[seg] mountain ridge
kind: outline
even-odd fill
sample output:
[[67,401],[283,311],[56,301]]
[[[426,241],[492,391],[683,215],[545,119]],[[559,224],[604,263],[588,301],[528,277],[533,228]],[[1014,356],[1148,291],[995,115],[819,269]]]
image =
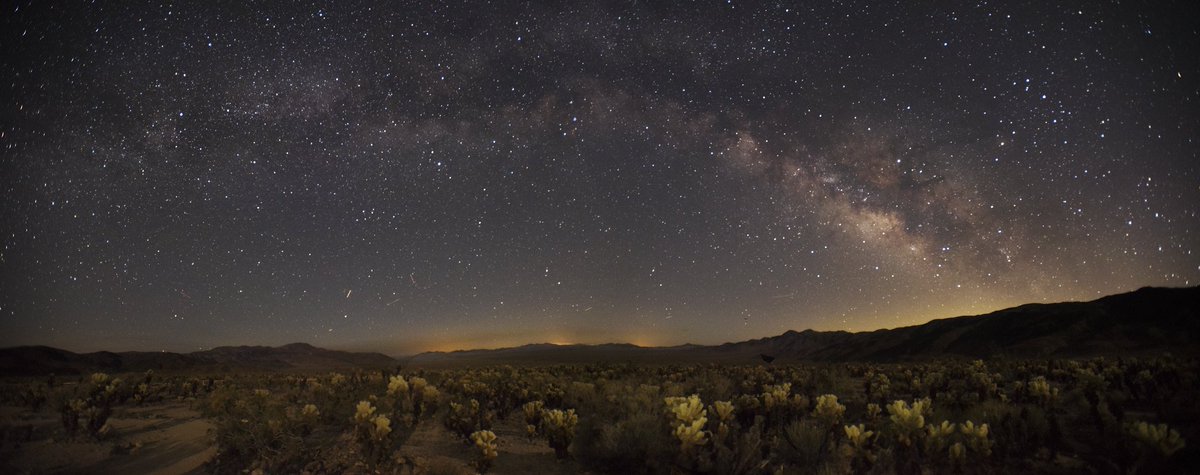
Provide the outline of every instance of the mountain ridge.
[[47,374],[78,374],[95,371],[116,372],[139,372],[147,370],[185,371],[189,370],[314,371],[341,370],[359,368],[381,368],[397,365],[397,360],[381,353],[353,352],[323,349],[306,343],[292,343],[277,347],[248,345],[215,347],[211,349],[187,353],[134,351],[118,352],[100,351],[88,353],[77,353],[42,345],[13,347],[0,349],[0,376],[29,376]]
[[409,365],[425,367],[535,363],[539,358],[553,362],[592,362],[614,357],[616,361],[673,363],[698,362],[721,362],[747,364],[765,357],[786,362],[899,361],[940,357],[1078,357],[1108,354],[1118,351],[1130,353],[1165,351],[1196,353],[1200,339],[1200,287],[1172,288],[1144,287],[1134,291],[1101,297],[1095,300],[1052,303],[1030,303],[982,314],[933,319],[923,324],[861,332],[801,330],[789,330],[779,335],[713,345],[684,345],[669,347],[643,347],[618,355],[580,355],[600,345],[562,345],[552,354],[529,354],[520,347],[421,353],[401,360]]
[[746,364],[778,360],[782,362],[908,361],[944,357],[980,358],[991,357],[1039,358],[1166,352],[1200,354],[1200,287],[1175,288],[1147,287],[1083,302],[1031,303],[978,315],[934,319],[923,324],[861,332],[801,330],[788,330],[779,335],[713,345],[686,344],[664,347],[644,347],[629,343],[573,344],[531,343],[515,347],[431,352],[396,358],[379,353],[330,350],[299,342],[278,346],[224,346],[188,353],[134,351],[78,353],[42,345],[0,349],[0,375],[73,374],[94,371],[194,370],[324,371],[360,368],[381,368],[399,365],[428,368],[512,364],[580,364],[602,362],[621,362],[646,364],[699,363]]

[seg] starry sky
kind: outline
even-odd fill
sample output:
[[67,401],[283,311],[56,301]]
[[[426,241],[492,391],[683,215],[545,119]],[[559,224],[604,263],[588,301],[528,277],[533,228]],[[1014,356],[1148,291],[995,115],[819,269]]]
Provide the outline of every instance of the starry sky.
[[788,329],[872,331],[1032,302],[1085,300],[1147,286],[1194,286],[1200,281],[1200,31],[1187,2],[744,2],[461,2],[20,2],[7,2],[0,16],[0,233],[0,346],[43,344],[74,350],[196,350],[220,345],[306,342],[332,348],[376,350],[391,354],[533,343],[711,344],[779,334]]

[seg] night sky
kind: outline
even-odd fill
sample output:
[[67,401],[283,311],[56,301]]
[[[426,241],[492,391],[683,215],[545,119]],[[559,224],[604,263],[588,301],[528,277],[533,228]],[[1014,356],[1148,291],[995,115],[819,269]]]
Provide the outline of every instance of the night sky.
[[1189,2],[936,2],[817,2],[804,8],[781,3],[704,2],[671,8],[676,2],[411,4],[342,2],[283,4],[195,1],[172,5],[125,2],[8,2],[0,20],[0,233],[0,346],[43,344],[74,350],[193,350],[222,345],[309,342],[319,346],[403,354],[426,350],[559,343],[709,344],[775,335],[789,329],[872,331],[1032,302],[1085,300],[1147,286],[1191,286],[1200,283],[1200,29]]

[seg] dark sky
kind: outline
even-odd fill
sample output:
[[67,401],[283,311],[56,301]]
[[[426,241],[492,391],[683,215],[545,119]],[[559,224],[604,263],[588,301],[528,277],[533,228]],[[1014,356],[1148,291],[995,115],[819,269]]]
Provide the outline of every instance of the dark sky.
[[45,344],[75,350],[191,350],[229,344],[281,344],[295,341],[392,353],[543,342],[720,343],[807,328],[862,330],[895,327],[1037,301],[1084,300],[1146,286],[1192,286],[1200,282],[1200,86],[1200,31],[1190,2],[815,2],[818,6],[732,2],[567,2],[563,4],[471,1],[460,4],[185,2],[8,2],[1,17],[0,157],[0,345]]

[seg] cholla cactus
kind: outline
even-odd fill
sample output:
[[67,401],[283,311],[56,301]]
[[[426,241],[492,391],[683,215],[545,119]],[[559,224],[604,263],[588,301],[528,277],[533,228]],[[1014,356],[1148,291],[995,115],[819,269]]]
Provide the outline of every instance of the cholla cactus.
[[1158,451],[1163,457],[1168,457],[1186,446],[1185,441],[1176,430],[1170,428],[1165,424],[1152,425],[1145,422],[1139,422],[1129,427],[1129,431],[1133,437],[1145,446],[1151,449]]
[[686,397],[670,397],[663,399],[674,415],[677,421],[685,424],[689,424],[695,420],[707,417],[707,412],[704,408],[704,405],[697,394]]
[[949,445],[952,437],[956,430],[956,425],[948,421],[944,421],[939,425],[930,424],[926,426],[926,436],[925,443],[928,453],[936,453],[940,452]]
[[980,454],[982,456],[987,456],[991,454],[992,441],[988,440],[989,426],[985,423],[977,426],[971,421],[967,421],[959,426],[959,430],[963,435],[966,440],[966,446],[974,453]]
[[356,405],[356,409],[354,417],[354,421],[357,423],[368,421],[373,416],[377,409],[368,401],[361,401]]
[[867,430],[863,424],[857,425],[847,425],[843,427],[846,438],[840,446],[840,451],[842,456],[843,470],[850,473],[862,473],[868,471],[877,459],[877,455],[871,450],[870,443],[876,432]]
[[121,378],[114,378],[104,387],[104,391],[105,395],[110,397],[119,391],[124,382]]
[[708,435],[704,428],[707,423],[707,412],[702,401],[696,393],[687,397],[667,397],[664,401],[674,416],[676,424],[673,434],[680,442],[681,451],[687,453],[693,449],[705,445],[708,441]]
[[447,428],[461,437],[465,440],[469,440],[469,435],[475,431],[491,428],[493,413],[487,410],[475,399],[471,399],[465,404],[451,401],[444,422]]
[[878,404],[874,403],[868,403],[866,408],[866,412],[869,419],[873,421],[879,418],[882,412],[881,408]]
[[526,425],[526,433],[531,438],[537,435],[538,429],[541,424],[544,405],[543,401],[538,400],[525,403],[522,407],[523,414]]
[[763,402],[759,396],[750,394],[739,394],[733,398],[733,404],[742,411],[746,411],[752,413],[759,413],[763,406]]
[[813,411],[813,416],[817,418],[825,427],[831,427],[837,424],[841,419],[845,411],[845,406],[839,403],[836,395],[830,394],[826,394],[817,397],[816,405]]
[[408,394],[410,388],[408,383],[401,375],[394,375],[390,377],[387,389],[387,394],[391,396],[402,395]]
[[928,404],[927,400],[917,400],[910,406],[906,401],[897,400],[887,406],[890,415],[890,419],[897,429],[898,441],[904,445],[911,446],[914,442],[914,437],[918,436],[925,425],[924,413]]
[[956,442],[950,446],[948,451],[952,464],[957,467],[961,467],[964,463],[966,458],[966,450],[964,446],[961,442]]
[[850,425],[844,426],[844,430],[848,443],[853,447],[864,447],[874,435],[874,431],[865,430],[865,424],[859,424],[857,425]]
[[842,427],[842,432],[846,432],[846,441],[840,445],[841,455],[849,466],[844,468],[853,473],[862,473],[869,470],[878,457],[871,450],[871,438],[875,438],[875,431],[868,431],[865,426],[860,423],[856,426],[852,425]]
[[98,438],[110,432],[111,426],[106,423],[112,411],[108,406],[101,406],[88,406],[82,413],[85,419],[85,427],[90,435]]
[[136,403],[140,404],[147,401],[150,397],[151,394],[150,387],[147,383],[143,382],[138,384],[134,398]]
[[498,448],[497,437],[491,430],[481,430],[471,434],[470,438],[476,447],[480,449],[483,457],[489,460],[494,459],[498,456]]
[[339,373],[332,373],[330,379],[330,386],[335,387],[335,388],[344,384],[346,379],[345,376]]
[[109,380],[109,376],[105,373],[94,373],[90,375],[90,380],[93,385],[98,386],[102,386],[106,384]]
[[1044,376],[1037,376],[1027,384],[1030,395],[1044,405],[1051,403],[1057,396],[1059,391],[1058,388],[1053,388]]
[[769,410],[775,407],[784,406],[788,405],[791,388],[791,383],[785,383],[778,385],[766,386],[762,394],[763,404]]
[[498,450],[497,437],[491,430],[482,430],[474,432],[470,435],[470,439],[480,452],[479,457],[474,463],[475,467],[481,473],[486,473],[493,461],[498,455]]
[[548,427],[556,429],[560,429],[573,436],[575,428],[578,422],[578,417],[573,408],[565,411],[557,409],[552,410],[544,411],[543,416],[543,420]]
[[409,381],[411,388],[413,392],[420,393],[426,390],[426,388],[433,387],[428,385],[428,381],[423,378],[419,377],[412,377]]
[[873,399],[883,399],[890,391],[890,381],[886,374],[875,372],[871,372],[866,375],[865,382],[865,391],[868,398]]
[[372,417],[369,429],[371,438],[378,441],[384,440],[391,432],[390,421],[386,416],[380,415]]
[[104,373],[92,373],[87,380],[91,383],[86,386],[86,396],[81,398],[67,399],[60,404],[60,414],[64,428],[68,435],[73,435],[81,428],[79,418],[83,418],[83,428],[87,434],[95,438],[99,438],[107,434],[112,428],[106,423],[113,411],[112,407],[128,396],[123,389],[123,381],[119,378],[114,379]]
[[704,446],[708,441],[708,433],[702,429],[708,421],[706,417],[701,416],[693,420],[689,423],[684,422],[678,425],[674,432],[675,437],[680,440],[680,447],[682,452],[687,453],[694,448]]
[[555,409],[553,410],[544,410],[542,416],[542,430],[547,437],[550,445],[555,451],[558,458],[562,459],[568,457],[568,449],[575,435],[575,429],[578,422],[578,417],[573,408],[566,411]]
[[390,455],[392,446],[392,432],[391,421],[386,415],[375,415],[377,409],[368,401],[361,401],[357,404],[353,420],[355,424],[355,435],[363,450],[364,455],[370,467],[375,468]]
[[719,422],[728,422],[733,418],[734,406],[730,401],[716,401],[712,406],[713,411],[717,414]]

